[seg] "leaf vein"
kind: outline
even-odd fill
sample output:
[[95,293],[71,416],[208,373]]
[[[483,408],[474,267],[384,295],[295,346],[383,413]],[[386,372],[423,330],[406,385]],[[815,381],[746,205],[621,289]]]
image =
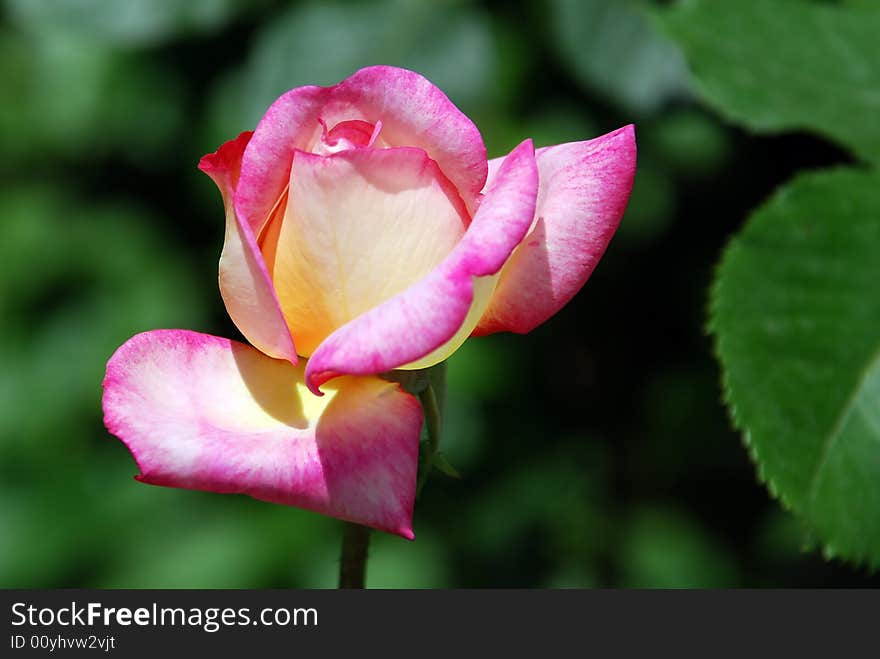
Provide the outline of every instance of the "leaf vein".
[[831,451],[839,438],[844,427],[849,418],[858,406],[859,395],[863,388],[868,377],[880,359],[880,344],[866,364],[866,365],[859,375],[853,388],[835,421],[831,431],[825,440],[820,458],[816,465],[810,480],[810,488],[808,501],[811,510],[815,504],[822,473],[826,467]]

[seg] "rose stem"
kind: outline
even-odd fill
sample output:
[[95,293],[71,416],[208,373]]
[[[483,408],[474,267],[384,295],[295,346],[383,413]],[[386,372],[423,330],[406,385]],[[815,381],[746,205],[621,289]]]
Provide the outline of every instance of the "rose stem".
[[365,526],[345,521],[343,535],[339,577],[339,589],[365,589],[365,579],[370,533],[370,528]]

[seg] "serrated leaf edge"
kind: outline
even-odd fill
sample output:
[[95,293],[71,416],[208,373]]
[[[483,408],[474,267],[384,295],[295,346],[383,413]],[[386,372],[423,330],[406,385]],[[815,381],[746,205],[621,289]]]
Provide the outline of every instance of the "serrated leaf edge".
[[[865,567],[872,573],[880,569],[880,557],[876,558],[866,554],[843,555],[832,541],[826,540],[805,515],[797,509],[765,471],[758,448],[753,441],[750,431],[740,417],[738,408],[734,401],[729,372],[722,354],[722,339],[715,324],[722,280],[721,273],[727,265],[730,255],[738,246],[743,232],[759,211],[779,202],[786,195],[790,194],[792,187],[814,179],[849,171],[865,171],[860,167],[842,166],[796,173],[794,177],[781,184],[765,199],[751,211],[743,224],[722,249],[722,253],[714,269],[713,278],[709,288],[706,331],[712,338],[712,349],[719,366],[722,400],[733,428],[738,431],[751,461],[755,465],[758,481],[765,486],[773,499],[777,500],[784,509],[797,517],[804,525],[806,530],[816,538],[820,547],[821,554],[826,561],[834,560],[857,569]],[[879,349],[870,363],[876,359]],[[858,379],[863,382],[864,375]]]

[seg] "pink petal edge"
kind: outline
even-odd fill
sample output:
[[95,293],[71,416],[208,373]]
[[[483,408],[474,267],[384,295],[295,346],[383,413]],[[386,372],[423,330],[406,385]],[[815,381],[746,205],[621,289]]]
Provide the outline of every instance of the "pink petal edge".
[[[484,335],[500,331],[527,333],[553,316],[582,288],[603,255],[621,220],[633,185],[636,163],[635,126],[629,125],[589,141],[569,143],[537,149],[536,156],[540,180],[534,226],[505,266],[487,309],[473,335]],[[497,160],[490,162],[490,173],[497,170]]]
[[216,152],[202,157],[197,167],[213,179],[222,194],[226,214],[224,247],[221,254],[218,279],[222,298],[232,320],[251,343],[267,355],[297,363],[297,356],[293,340],[282,313],[280,304],[263,258],[251,229],[236,216],[233,207],[233,197],[239,178],[242,156],[251,138],[251,132],[244,132],[235,139],[224,143]]
[[396,385],[377,378],[344,378],[333,383],[331,396],[316,400],[303,386],[303,366],[269,358],[247,345],[218,337],[185,330],[156,330],[134,336],[116,351],[107,364],[103,400],[105,426],[128,446],[140,470],[137,480],[151,484],[224,493],[244,493],[257,499],[294,506],[365,525],[411,539],[419,440],[422,418],[419,402]]
[[321,119],[330,130],[339,122],[361,120],[381,127],[380,137],[391,146],[408,146],[421,148],[438,163],[445,176],[455,185],[470,211],[474,212],[487,175],[487,160],[485,147],[478,129],[448,98],[442,91],[421,75],[406,69],[382,65],[363,68],[332,87],[300,87],[286,92],[271,105],[257,126],[243,157],[241,179],[235,197],[235,211],[258,236],[270,212],[287,185],[295,149],[307,150],[308,142],[322,134]]
[[436,350],[456,334],[467,316],[474,297],[474,278],[492,275],[498,272],[527,232],[534,214],[538,182],[538,174],[531,140],[526,140],[509,154],[461,241],[445,260],[427,276],[400,294],[354,319],[331,334],[314,352],[306,367],[306,382],[310,390],[320,395],[319,387],[329,380],[343,374],[367,375],[389,371],[414,361]]
[[333,99],[343,100],[368,113],[370,122],[382,121],[382,137],[392,145],[416,147],[424,149],[455,187],[473,214],[487,178],[487,154],[479,129],[443,92],[425,77],[409,69],[383,65],[362,68],[333,89]]

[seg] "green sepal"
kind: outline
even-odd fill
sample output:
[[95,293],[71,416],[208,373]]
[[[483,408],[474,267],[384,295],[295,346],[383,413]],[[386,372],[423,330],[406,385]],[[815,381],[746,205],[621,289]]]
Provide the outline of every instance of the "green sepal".
[[461,473],[453,466],[449,462],[442,452],[438,452],[433,455],[431,462],[431,466],[443,474],[447,476],[458,480],[462,479]]

